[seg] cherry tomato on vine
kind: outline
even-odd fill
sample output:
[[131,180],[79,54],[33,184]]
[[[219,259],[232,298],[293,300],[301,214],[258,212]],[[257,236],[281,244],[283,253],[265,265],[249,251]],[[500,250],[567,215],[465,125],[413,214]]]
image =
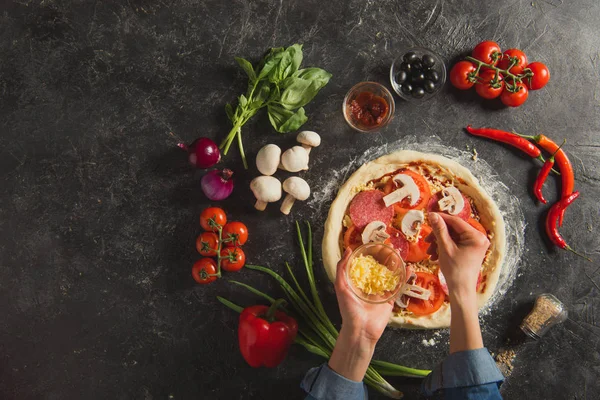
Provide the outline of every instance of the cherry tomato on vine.
[[480,73],[479,78],[482,79],[475,84],[475,89],[477,93],[483,98],[488,99],[492,99],[496,98],[501,95],[504,85],[502,74],[498,74],[498,79],[496,83],[494,80],[496,74],[494,70],[489,69]]
[[454,65],[450,72],[450,80],[453,85],[457,88],[462,90],[466,90],[470,88],[475,84],[468,79],[475,73],[476,69],[474,64],[468,61],[460,61]]
[[218,247],[218,237],[215,233],[211,232],[204,232],[200,235],[199,235],[196,241],[196,248],[199,253],[205,257],[209,257],[216,256],[216,250]]
[[483,41],[475,46],[472,52],[471,56],[487,64],[496,65],[502,54],[501,50],[499,46],[496,42],[490,41]]
[[228,248],[221,249],[221,265],[222,269],[230,272],[239,271],[245,264],[245,255],[242,249],[238,247]]
[[216,275],[217,271],[217,266],[214,260],[210,258],[202,258],[196,262],[193,266],[192,271],[192,275],[194,279],[197,283],[203,284],[207,284],[212,282],[216,280],[218,276],[209,276],[212,275]]
[[550,74],[548,69],[546,65],[540,62],[534,62],[527,65],[527,69],[530,69],[534,76],[524,79],[526,86],[531,90],[537,90],[543,88],[548,82],[550,78]]
[[218,231],[217,227],[211,225],[209,222],[211,220],[222,227],[227,223],[226,213],[221,208],[215,207],[209,207],[202,211],[200,218],[200,224],[203,229],[207,231],[211,231],[216,232]]
[[223,229],[222,236],[223,244],[228,247],[236,247],[241,246],[245,244],[248,238],[248,231],[246,225],[240,222],[234,221],[226,224]]
[[500,99],[504,105],[511,107],[517,107],[523,104],[527,100],[528,94],[528,90],[526,86],[522,83],[517,83],[517,87],[519,88],[516,92],[512,92],[508,91],[506,87],[504,89],[500,97]]
[[518,49],[507,49],[503,54],[502,58],[498,64],[498,68],[506,70],[511,63],[511,58],[515,58],[519,61],[512,68],[508,71],[516,75],[521,74],[526,67],[528,63],[527,58],[524,52]]

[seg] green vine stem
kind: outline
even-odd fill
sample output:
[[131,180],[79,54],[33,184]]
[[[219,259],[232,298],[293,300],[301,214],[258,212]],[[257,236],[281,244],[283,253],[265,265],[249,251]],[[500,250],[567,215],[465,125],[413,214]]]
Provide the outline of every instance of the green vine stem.
[[507,69],[503,69],[499,68],[494,65],[486,63],[470,56],[464,58],[478,66],[475,72],[469,74],[469,81],[475,83],[480,79],[479,74],[482,66],[495,71],[495,76],[494,80],[498,82],[499,73],[503,74],[504,79],[509,78],[512,80],[512,85],[509,85],[508,82],[505,83],[506,87],[509,92],[516,92],[520,90],[520,86],[517,86],[517,82],[522,83],[524,79],[533,77],[532,71],[526,68],[523,74],[516,75],[510,72],[510,69],[515,66],[518,61],[517,59],[511,57],[511,61]]

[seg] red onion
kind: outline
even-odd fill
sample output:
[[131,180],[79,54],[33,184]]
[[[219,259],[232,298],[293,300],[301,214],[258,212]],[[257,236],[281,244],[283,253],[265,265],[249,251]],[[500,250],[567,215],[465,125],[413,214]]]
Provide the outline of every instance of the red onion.
[[184,143],[178,143],[178,146],[188,152],[188,158],[191,164],[199,168],[205,169],[211,167],[220,161],[221,155],[218,147],[215,142],[210,139],[205,137],[200,137],[191,144],[189,146]]
[[205,195],[211,200],[216,201],[226,199],[232,193],[234,186],[232,176],[234,172],[228,169],[224,169],[221,171],[217,170],[213,170],[206,173],[201,180],[201,188]]

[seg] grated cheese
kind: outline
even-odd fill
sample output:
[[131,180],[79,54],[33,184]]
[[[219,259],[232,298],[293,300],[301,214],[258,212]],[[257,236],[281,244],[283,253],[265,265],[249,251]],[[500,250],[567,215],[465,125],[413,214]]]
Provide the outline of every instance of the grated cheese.
[[355,257],[352,261],[350,267],[350,278],[354,286],[368,295],[374,294],[377,295],[383,295],[385,291],[391,291],[395,289],[399,282],[399,276],[394,274],[386,267],[378,262],[373,256],[368,255]]

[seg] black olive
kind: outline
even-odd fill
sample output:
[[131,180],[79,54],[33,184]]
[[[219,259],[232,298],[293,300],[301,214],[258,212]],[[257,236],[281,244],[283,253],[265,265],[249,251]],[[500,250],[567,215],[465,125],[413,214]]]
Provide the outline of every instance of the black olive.
[[411,62],[411,63],[413,70],[422,70],[423,68],[423,64],[420,59],[417,59]]
[[425,78],[435,83],[437,83],[439,80],[439,74],[434,70],[430,70],[425,73]]
[[412,70],[412,65],[410,63],[404,62],[400,64],[400,70],[407,71],[405,72],[410,73]]
[[425,79],[425,74],[422,72],[418,71],[414,71],[411,75],[411,82],[416,83],[420,83],[424,81]]
[[422,62],[425,67],[430,68],[435,65],[435,59],[430,54],[426,54],[422,56]]
[[430,80],[426,80],[423,85],[424,89],[427,93],[432,93],[434,92],[436,87],[435,83]]
[[408,74],[406,71],[402,70],[401,70],[396,74],[396,78],[395,78],[397,83],[400,84],[404,83],[407,79],[408,78]]
[[404,53],[403,60],[406,62],[410,63],[419,58],[418,57],[418,56],[412,51],[405,54]]
[[421,87],[414,87],[411,93],[412,97],[415,98],[420,98],[424,97],[425,93],[424,89]]
[[401,89],[402,93],[406,95],[410,95],[413,89],[412,85],[410,83],[406,83],[402,85]]

